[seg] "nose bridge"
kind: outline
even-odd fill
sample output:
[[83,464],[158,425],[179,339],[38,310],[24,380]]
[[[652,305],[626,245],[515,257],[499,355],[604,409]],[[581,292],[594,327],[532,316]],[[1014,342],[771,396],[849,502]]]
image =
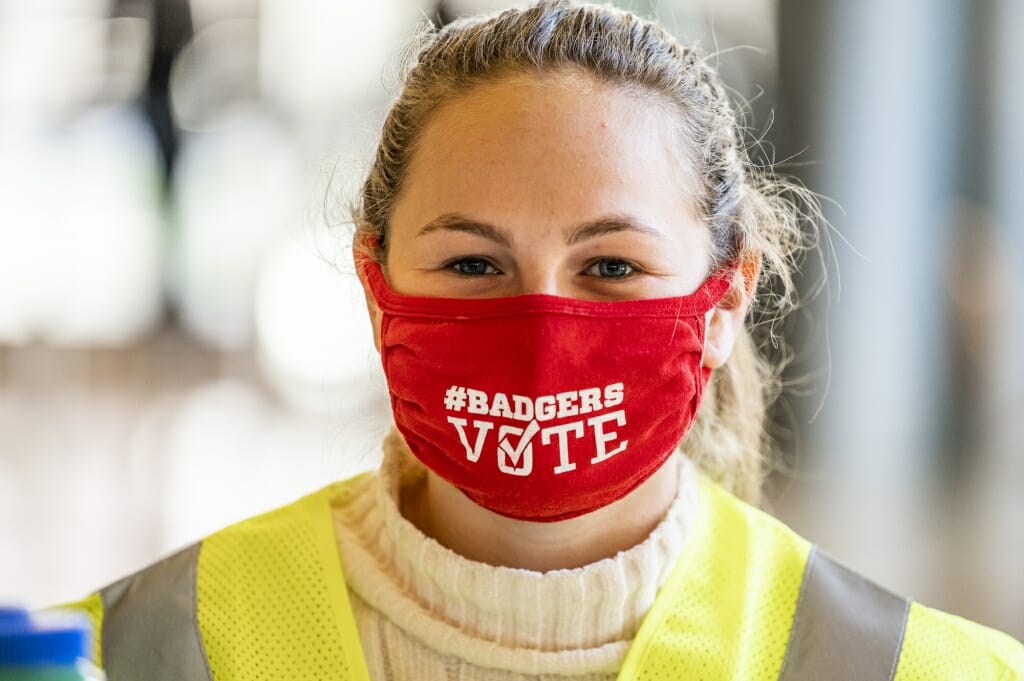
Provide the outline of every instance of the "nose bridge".
[[519,294],[543,294],[570,297],[569,287],[570,283],[568,274],[554,254],[549,253],[522,260],[519,266]]

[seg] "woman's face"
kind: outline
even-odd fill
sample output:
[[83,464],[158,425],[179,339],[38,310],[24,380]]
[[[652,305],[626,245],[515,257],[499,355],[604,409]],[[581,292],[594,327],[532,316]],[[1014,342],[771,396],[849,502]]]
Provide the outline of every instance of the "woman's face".
[[[477,88],[435,112],[421,136],[391,218],[385,276],[398,293],[416,296],[470,298],[542,293],[587,300],[617,300],[677,296],[694,292],[708,275],[711,264],[711,236],[698,216],[693,195],[698,178],[681,153],[673,115],[652,97],[636,95],[573,72],[543,76],[514,76]],[[720,306],[709,317],[704,365],[715,369],[728,355],[745,310],[745,299]],[[367,293],[375,330],[379,334],[380,313]]]
[[424,129],[392,216],[386,269],[390,285],[403,294],[446,297],[487,297],[542,293],[589,300],[613,300],[683,295],[694,291],[707,276],[711,264],[709,232],[697,217],[692,194],[695,175],[682,158],[672,116],[650,97],[641,97],[581,75],[567,73],[552,77],[515,76],[477,89],[438,111]]

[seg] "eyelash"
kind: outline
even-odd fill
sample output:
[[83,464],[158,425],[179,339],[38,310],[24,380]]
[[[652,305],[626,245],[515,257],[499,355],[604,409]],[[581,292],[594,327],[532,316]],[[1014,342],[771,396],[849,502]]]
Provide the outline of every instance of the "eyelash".
[[[453,259],[444,263],[442,267],[459,276],[467,277],[490,276],[500,273],[500,270],[491,262],[487,258],[470,256]],[[494,272],[473,273],[463,272],[458,270],[458,266],[466,263],[483,263],[485,267],[491,268],[495,270]]]
[[[448,270],[459,276],[467,277],[490,276],[501,273],[499,268],[486,258],[469,256],[452,259],[443,264],[443,269]],[[627,260],[619,258],[599,258],[588,263],[583,273],[587,273],[592,269],[606,263],[625,265],[629,270],[626,274],[619,276],[605,277],[595,274],[587,274],[596,278],[608,280],[623,280],[628,279],[642,272],[642,269],[635,264]],[[483,272],[475,273],[460,271],[458,267],[467,263],[481,263],[487,268],[492,268],[493,272]]]
[[619,258],[600,258],[588,263],[585,273],[590,271],[590,270],[603,264],[613,263],[614,264],[624,265],[630,270],[622,276],[606,277],[602,277],[599,275],[590,275],[601,279],[614,280],[623,280],[631,278],[642,271],[636,264],[627,260]]

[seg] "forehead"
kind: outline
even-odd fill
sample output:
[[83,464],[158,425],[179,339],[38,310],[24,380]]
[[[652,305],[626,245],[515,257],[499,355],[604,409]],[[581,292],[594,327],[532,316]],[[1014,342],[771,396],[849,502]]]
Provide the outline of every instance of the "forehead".
[[587,75],[569,70],[552,75],[515,74],[475,88],[436,110],[420,135],[393,217],[394,224],[418,217],[428,219],[447,212],[464,212],[515,226],[518,221],[577,221],[588,216],[610,213],[671,213],[693,215],[694,174],[682,151],[678,116],[661,97],[598,81]]

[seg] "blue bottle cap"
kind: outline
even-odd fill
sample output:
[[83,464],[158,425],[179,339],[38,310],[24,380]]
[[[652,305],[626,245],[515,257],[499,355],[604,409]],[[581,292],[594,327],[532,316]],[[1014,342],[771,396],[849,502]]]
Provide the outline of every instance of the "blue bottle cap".
[[0,606],[0,628],[7,626],[26,626],[30,621],[30,615],[28,610],[20,607]]
[[0,666],[67,666],[75,664],[79,659],[90,657],[91,629],[87,618],[77,613],[57,612],[48,612],[32,614],[22,608],[0,608]]

